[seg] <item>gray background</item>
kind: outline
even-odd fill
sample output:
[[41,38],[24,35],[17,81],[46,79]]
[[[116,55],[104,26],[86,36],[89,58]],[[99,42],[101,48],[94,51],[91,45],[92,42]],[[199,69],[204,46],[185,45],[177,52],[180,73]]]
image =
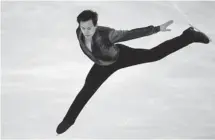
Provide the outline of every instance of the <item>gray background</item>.
[[1,51],[2,67],[2,92],[1,96],[2,106],[2,127],[1,132],[3,138],[49,138],[53,139],[70,138],[215,138],[215,46],[213,42],[208,45],[193,44],[157,62],[140,65],[121,70],[112,75],[99,89],[81,113],[76,122],[67,132],[62,135],[56,136],[56,127],[61,121],[70,105],[81,88],[88,72],[93,64],[83,53],[76,38],[75,29],[77,28],[76,17],[82,10],[89,9],[97,11],[99,15],[99,25],[108,26],[117,29],[129,29],[151,25],[159,25],[169,20],[174,20],[174,24],[170,26],[172,32],[161,32],[157,34],[123,43],[134,48],[151,48],[166,40],[181,34],[191,23],[209,35],[215,41],[215,20],[214,16],[215,10],[215,2],[126,2],[32,2],[3,2],[2,4]]

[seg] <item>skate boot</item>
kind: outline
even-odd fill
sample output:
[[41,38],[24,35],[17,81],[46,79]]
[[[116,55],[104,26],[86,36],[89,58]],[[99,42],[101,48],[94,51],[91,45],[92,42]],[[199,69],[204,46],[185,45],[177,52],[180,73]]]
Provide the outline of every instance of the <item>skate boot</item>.
[[208,36],[196,28],[192,26],[190,27],[183,32],[184,36],[185,35],[192,40],[192,42],[202,43],[207,44],[211,41]]
[[73,125],[75,123],[73,123],[63,120],[58,126],[56,131],[58,135],[59,134],[62,134],[63,133]]

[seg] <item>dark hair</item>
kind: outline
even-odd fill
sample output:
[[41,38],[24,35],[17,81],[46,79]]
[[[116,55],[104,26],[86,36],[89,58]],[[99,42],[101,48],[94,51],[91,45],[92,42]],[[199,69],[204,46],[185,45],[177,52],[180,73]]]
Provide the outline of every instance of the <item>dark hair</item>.
[[87,21],[91,19],[92,19],[92,21],[95,27],[97,24],[98,18],[98,14],[95,12],[91,10],[85,10],[83,11],[79,14],[77,18],[77,21],[80,25],[80,21]]

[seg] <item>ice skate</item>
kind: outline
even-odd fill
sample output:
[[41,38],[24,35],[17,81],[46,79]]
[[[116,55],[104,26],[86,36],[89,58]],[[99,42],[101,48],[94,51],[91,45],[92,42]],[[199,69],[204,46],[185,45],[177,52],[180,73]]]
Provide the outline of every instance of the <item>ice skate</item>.
[[207,44],[211,41],[209,37],[204,33],[195,27],[191,25],[190,26],[192,27],[190,27],[183,32],[183,34],[184,34],[192,38],[192,41],[195,42]]
[[58,125],[57,130],[56,129],[57,134],[61,134],[68,130],[68,129],[74,124],[67,121],[63,120],[65,121],[63,121]]

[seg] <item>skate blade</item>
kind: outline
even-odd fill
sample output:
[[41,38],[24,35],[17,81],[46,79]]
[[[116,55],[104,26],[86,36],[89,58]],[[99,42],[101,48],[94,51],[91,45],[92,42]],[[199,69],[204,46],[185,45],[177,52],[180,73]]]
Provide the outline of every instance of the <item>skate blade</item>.
[[210,43],[211,42],[212,42],[211,38],[199,29],[196,27],[190,24],[189,25],[198,31],[202,33],[206,36],[208,37]]

